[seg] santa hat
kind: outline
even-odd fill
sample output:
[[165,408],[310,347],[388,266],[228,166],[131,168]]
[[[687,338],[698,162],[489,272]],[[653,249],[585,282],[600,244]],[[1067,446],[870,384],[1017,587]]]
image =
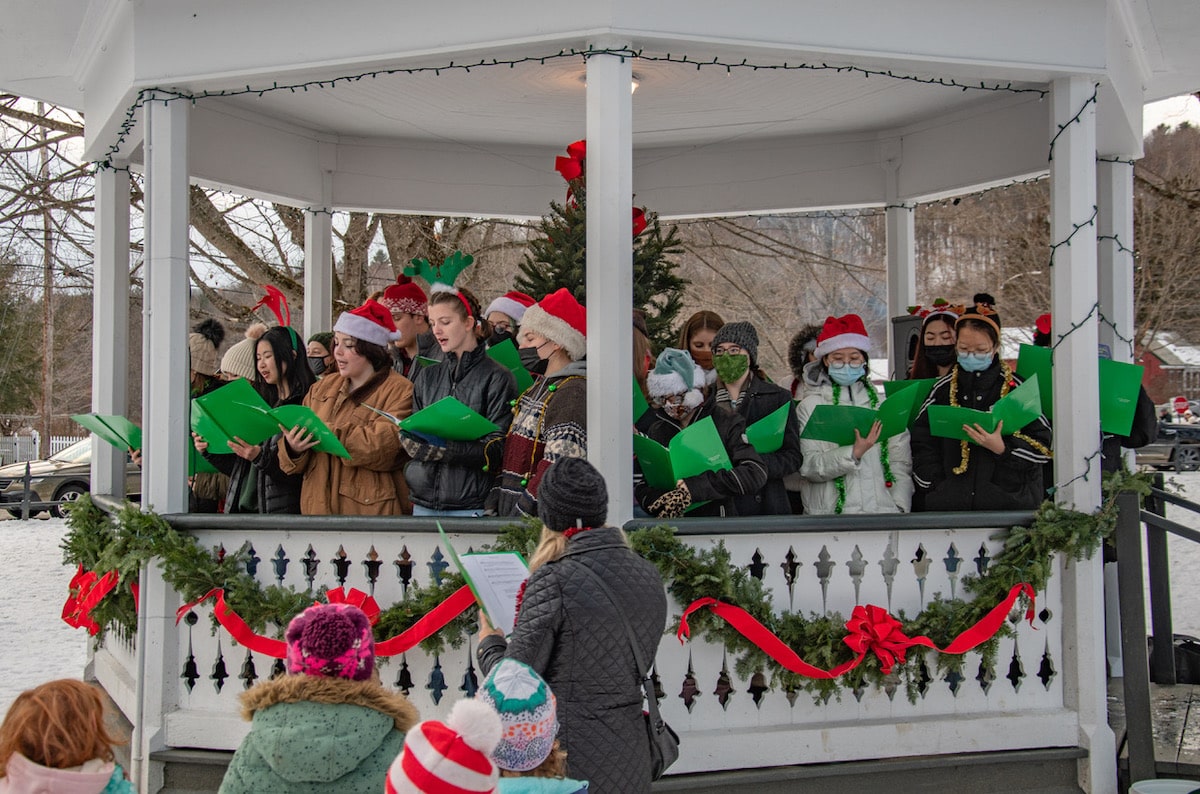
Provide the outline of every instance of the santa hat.
[[586,310],[566,288],[560,288],[526,310],[520,324],[523,331],[532,331],[561,346],[572,360],[583,359],[587,352],[586,337]]
[[395,283],[386,288],[380,301],[390,312],[414,315],[426,315],[428,300],[424,291],[409,276],[399,275]]
[[836,350],[847,348],[857,349],[869,355],[871,350],[871,342],[861,318],[855,314],[848,314],[841,317],[828,316],[817,339],[814,355],[818,360]]
[[493,312],[498,311],[512,318],[516,324],[520,325],[523,317],[527,309],[534,305],[535,301],[532,297],[524,293],[513,290],[498,297],[491,302],[483,313],[485,318]]
[[438,794],[448,792],[467,794],[496,792],[498,782],[498,769],[490,757],[502,737],[501,719],[492,707],[478,700],[466,699],[455,703],[444,723],[432,720],[420,723],[406,733],[402,752],[389,767],[385,785],[385,794]]
[[653,371],[647,375],[647,389],[651,398],[658,398],[660,403],[664,397],[684,394],[683,402],[686,407],[694,407],[700,405],[704,399],[701,389],[706,383],[706,373],[692,358],[687,352],[679,349],[667,348],[660,352]]
[[390,311],[377,301],[368,299],[358,308],[341,313],[332,330],[346,334],[357,339],[385,347],[391,342],[399,340],[401,335],[396,329]]
[[[525,773],[536,768],[551,754],[559,725],[556,716],[556,699],[546,683],[531,667],[514,659],[502,659],[490,673],[477,694],[477,699],[495,708],[499,715],[502,727],[501,739],[491,756],[501,769]],[[580,460],[573,457],[562,460]]]

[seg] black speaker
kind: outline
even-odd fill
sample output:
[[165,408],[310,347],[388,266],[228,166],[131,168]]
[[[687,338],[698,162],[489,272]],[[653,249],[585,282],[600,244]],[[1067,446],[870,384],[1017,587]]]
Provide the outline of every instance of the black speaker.
[[904,315],[891,318],[892,328],[890,372],[892,379],[907,379],[913,362],[922,326],[923,318],[913,315]]

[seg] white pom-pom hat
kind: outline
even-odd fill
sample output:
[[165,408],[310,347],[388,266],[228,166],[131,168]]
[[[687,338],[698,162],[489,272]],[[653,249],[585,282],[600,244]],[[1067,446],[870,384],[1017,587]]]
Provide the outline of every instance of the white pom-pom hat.
[[501,720],[495,709],[485,703],[470,698],[455,703],[444,723],[432,720],[419,723],[406,734],[403,750],[390,767],[385,786],[386,794],[434,794],[450,791],[486,794],[497,790],[499,772],[491,757],[502,736]]

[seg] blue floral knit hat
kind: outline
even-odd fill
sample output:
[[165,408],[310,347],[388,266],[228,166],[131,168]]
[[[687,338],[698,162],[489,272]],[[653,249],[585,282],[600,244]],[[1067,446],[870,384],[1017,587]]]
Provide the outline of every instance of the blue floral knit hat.
[[492,759],[501,769],[522,772],[535,769],[550,755],[558,729],[556,714],[556,698],[544,680],[528,665],[512,659],[504,659],[492,670],[475,697],[495,708],[499,715],[503,729],[500,742],[492,753]]

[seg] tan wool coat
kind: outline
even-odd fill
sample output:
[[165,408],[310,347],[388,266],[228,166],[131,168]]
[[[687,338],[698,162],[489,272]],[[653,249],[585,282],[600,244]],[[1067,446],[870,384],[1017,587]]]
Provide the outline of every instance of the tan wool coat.
[[368,383],[351,393],[349,381],[335,372],[322,378],[309,391],[304,401],[333,431],[351,456],[349,460],[314,450],[295,455],[284,442],[279,445],[280,468],[286,474],[302,473],[301,512],[307,515],[397,515],[411,510],[402,471],[407,458],[400,446],[398,428],[391,420],[372,411],[368,405],[402,419],[412,413],[413,387],[409,380],[389,369],[379,371]]

